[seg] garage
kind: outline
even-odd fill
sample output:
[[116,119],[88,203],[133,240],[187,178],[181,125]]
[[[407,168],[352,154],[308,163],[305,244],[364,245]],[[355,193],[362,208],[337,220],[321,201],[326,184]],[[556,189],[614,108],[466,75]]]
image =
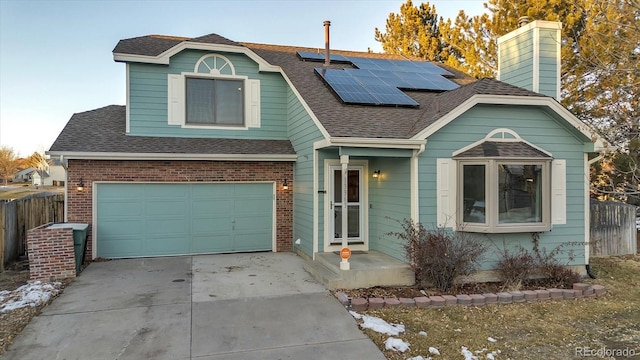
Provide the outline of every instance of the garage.
[[274,217],[275,199],[273,182],[255,183],[96,183],[95,193],[97,257],[106,258],[141,257],[232,252],[242,252],[272,250],[274,241]]

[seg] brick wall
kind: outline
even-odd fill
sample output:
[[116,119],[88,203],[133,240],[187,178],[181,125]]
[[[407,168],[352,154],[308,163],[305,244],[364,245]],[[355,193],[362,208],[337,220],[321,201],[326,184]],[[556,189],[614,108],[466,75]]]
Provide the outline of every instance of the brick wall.
[[[276,251],[292,251],[292,224],[293,198],[292,194],[293,180],[293,162],[227,161],[183,161],[171,160],[167,161],[85,160],[69,160],[67,172],[67,221],[92,224],[92,198],[93,194],[92,181],[152,182],[228,182],[269,181],[276,181]],[[91,259],[92,249],[92,236],[90,230],[85,259]],[[282,189],[282,180],[286,178],[290,186],[288,190]],[[77,186],[81,178],[84,184],[84,191],[77,191]]]
[[76,275],[74,249],[73,229],[69,228],[64,228],[46,229],[53,223],[50,223],[28,230],[27,235],[27,244],[29,257],[30,279],[35,280],[56,280],[68,278],[74,278]]

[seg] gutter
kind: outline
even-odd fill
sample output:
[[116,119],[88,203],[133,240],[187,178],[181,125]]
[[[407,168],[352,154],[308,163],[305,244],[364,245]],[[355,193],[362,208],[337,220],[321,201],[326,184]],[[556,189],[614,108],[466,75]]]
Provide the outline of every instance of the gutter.
[[99,152],[65,152],[49,151],[45,154],[52,156],[60,156],[61,158],[83,160],[208,160],[223,161],[225,160],[234,161],[297,161],[297,154],[188,154],[166,153],[121,153]]

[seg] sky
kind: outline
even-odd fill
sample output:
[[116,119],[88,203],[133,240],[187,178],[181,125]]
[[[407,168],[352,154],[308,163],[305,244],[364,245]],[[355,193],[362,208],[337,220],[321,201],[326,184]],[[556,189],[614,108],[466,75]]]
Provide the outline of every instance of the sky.
[[[375,27],[384,30],[389,13],[398,13],[403,0],[326,0],[322,1],[302,0],[232,0],[165,1],[147,0],[62,0],[0,0],[0,146],[10,146],[18,156],[26,157],[33,153],[47,151],[73,114],[114,104],[122,105],[126,104],[125,64],[113,62],[112,50],[120,39],[155,34],[194,37],[215,33],[235,41],[324,48],[324,20],[331,20],[331,47],[335,49],[382,52],[380,44],[374,40]],[[484,12],[483,0],[439,0],[429,2],[436,6],[438,16],[453,19],[461,8],[468,16]],[[414,6],[422,3],[414,0]]]

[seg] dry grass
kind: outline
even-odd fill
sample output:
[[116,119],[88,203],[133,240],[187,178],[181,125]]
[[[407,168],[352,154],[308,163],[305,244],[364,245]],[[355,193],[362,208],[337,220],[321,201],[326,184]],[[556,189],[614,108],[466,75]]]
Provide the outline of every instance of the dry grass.
[[35,187],[30,185],[21,185],[11,185],[8,187],[0,188],[0,200],[7,200],[18,199],[32,194],[44,192],[57,192],[64,193],[64,187],[44,186]]
[[[496,359],[565,359],[582,358],[576,355],[576,348],[587,347],[594,349],[634,349],[637,355],[631,359],[640,359],[640,256],[630,257],[592,258],[592,268],[598,279],[584,281],[606,286],[608,295],[595,299],[581,299],[527,304],[495,305],[480,307],[447,307],[439,309],[385,309],[377,311],[368,311],[367,314],[380,317],[389,322],[405,324],[406,332],[398,336],[412,345],[405,354],[384,350],[384,341],[389,337],[367,330],[367,333],[384,352],[388,359],[405,359],[415,356],[429,357],[428,347],[432,346],[440,350],[441,356],[434,356],[434,359],[462,359],[461,347],[466,346],[470,351],[487,350],[477,356],[483,360],[488,352],[501,350]],[[427,331],[427,337],[417,335],[421,331]],[[496,343],[488,341],[489,336],[496,339]]]

